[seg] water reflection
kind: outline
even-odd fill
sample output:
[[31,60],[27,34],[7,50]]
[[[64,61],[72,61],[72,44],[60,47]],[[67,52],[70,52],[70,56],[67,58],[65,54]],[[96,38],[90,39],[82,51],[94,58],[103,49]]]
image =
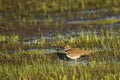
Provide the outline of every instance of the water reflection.
[[[68,24],[72,24],[85,23],[95,22],[107,20],[120,20],[120,16],[109,16],[111,17],[100,18],[93,20],[77,20],[67,21],[64,23]],[[112,25],[113,25],[113,24],[112,23]],[[118,25],[118,24],[117,23],[117,25]]]

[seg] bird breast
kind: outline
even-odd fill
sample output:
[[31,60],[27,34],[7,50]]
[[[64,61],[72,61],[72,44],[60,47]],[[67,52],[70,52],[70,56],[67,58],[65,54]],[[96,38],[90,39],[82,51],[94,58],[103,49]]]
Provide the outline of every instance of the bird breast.
[[78,56],[79,55],[80,56],[85,55],[89,55],[89,51],[80,50],[79,48],[73,48],[65,53],[67,53],[67,55],[72,56]]

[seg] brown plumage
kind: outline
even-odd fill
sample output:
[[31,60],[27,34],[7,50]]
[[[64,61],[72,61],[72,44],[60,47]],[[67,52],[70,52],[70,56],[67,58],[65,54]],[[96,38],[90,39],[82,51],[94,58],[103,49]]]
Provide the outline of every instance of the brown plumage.
[[78,48],[72,48],[69,46],[65,46],[64,49],[66,53],[66,55],[68,58],[76,60],[76,59],[81,57],[82,56],[86,55],[90,55],[90,51],[82,50],[81,50]]

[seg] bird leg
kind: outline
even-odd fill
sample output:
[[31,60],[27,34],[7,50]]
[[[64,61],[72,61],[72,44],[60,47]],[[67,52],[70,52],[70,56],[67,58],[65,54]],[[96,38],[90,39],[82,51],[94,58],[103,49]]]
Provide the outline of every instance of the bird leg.
[[75,64],[77,64],[77,59],[75,59]]

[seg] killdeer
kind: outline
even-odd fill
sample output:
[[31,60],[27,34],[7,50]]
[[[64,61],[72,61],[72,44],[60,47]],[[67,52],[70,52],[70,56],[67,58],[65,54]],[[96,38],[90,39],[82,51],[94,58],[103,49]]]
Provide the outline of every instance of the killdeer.
[[78,61],[76,60],[82,56],[86,55],[90,55],[90,51],[81,50],[78,48],[71,48],[71,46],[65,46],[64,49],[67,57],[71,59],[73,59],[75,60],[76,63]]

